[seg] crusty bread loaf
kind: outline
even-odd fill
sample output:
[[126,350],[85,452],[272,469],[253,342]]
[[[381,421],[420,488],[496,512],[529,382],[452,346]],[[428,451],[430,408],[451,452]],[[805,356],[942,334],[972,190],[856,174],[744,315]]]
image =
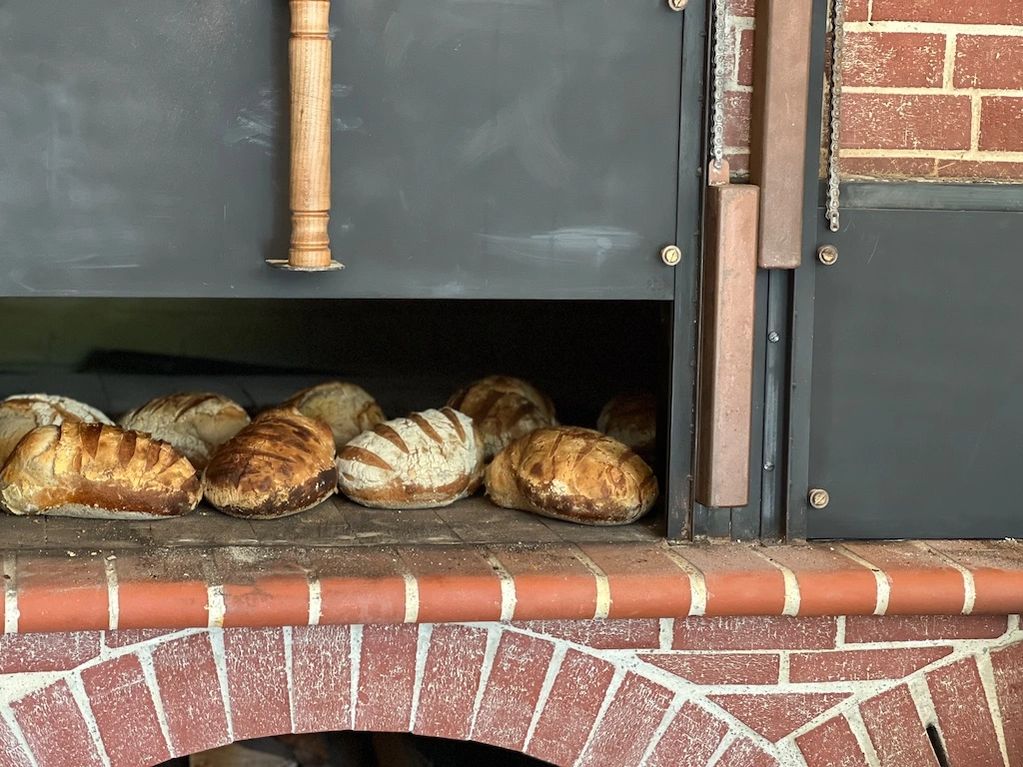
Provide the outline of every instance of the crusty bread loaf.
[[8,397],[0,403],[0,467],[4,464],[17,444],[24,436],[37,427],[49,425],[59,425],[67,421],[93,422],[113,425],[112,421],[101,412],[85,404],[69,398],[43,394],[21,394]]
[[198,473],[188,460],[170,445],[139,433],[101,424],[67,420],[62,425],[43,426],[32,431],[19,443],[0,475],[0,504],[11,513],[22,515],[37,514],[111,519],[124,518],[153,519],[179,516],[195,509],[201,497],[201,483]]
[[293,407],[304,415],[322,421],[330,427],[334,439],[335,445],[338,450],[351,439],[385,420],[384,413],[373,397],[361,387],[353,383],[338,381],[332,381],[303,390],[295,394],[284,403],[284,407]]
[[592,525],[619,525],[631,523],[650,510],[658,494],[657,480],[649,466],[634,452],[621,443],[595,431],[572,427],[541,428],[515,441],[496,456],[485,472],[487,495],[499,506],[530,511],[549,517]]
[[242,407],[228,398],[212,393],[177,393],[153,399],[122,417],[120,423],[123,428],[137,430],[169,443],[185,455],[199,469],[204,468],[216,448],[228,440],[249,423],[250,419]]
[[649,393],[633,393],[618,396],[606,403],[599,416],[597,424],[598,430],[630,447],[648,462],[652,462],[656,452],[656,439],[657,405],[655,397]]
[[340,490],[352,500],[370,507],[398,509],[441,507],[474,493],[482,479],[483,447],[479,434],[471,419],[462,413],[447,407],[438,410],[429,410],[382,423],[352,440],[340,451],[338,461]]
[[471,417],[480,430],[484,443],[485,459],[489,460],[513,440],[538,428],[556,425],[554,405],[550,399],[529,383],[513,377],[493,375],[477,381],[456,393],[448,401],[447,406],[460,411]]
[[261,414],[215,451],[205,470],[205,497],[215,508],[234,516],[256,519],[283,517],[310,509],[327,499],[335,490],[337,482],[334,445],[330,429],[323,423],[286,408],[277,408]]

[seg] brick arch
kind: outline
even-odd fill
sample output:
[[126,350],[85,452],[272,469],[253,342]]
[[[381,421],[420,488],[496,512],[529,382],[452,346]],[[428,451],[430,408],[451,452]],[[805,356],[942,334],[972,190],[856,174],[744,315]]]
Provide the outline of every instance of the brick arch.
[[[32,635],[4,637],[0,643],[0,766],[37,764],[141,766],[244,739],[284,733],[332,730],[398,731],[488,743],[527,753],[554,764],[749,767],[930,763],[925,725],[934,723],[954,764],[1016,764],[1023,754],[1023,638],[1018,620],[1001,618],[799,619],[766,618],[513,624],[428,624]],[[759,650],[736,652],[735,643],[750,643],[754,636]],[[63,653],[62,668],[52,661]]]

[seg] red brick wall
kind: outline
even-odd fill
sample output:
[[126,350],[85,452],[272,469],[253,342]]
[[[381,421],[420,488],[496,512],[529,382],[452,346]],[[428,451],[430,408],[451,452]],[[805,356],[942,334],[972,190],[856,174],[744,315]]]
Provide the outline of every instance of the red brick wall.
[[[1023,2],[1016,0],[847,0],[841,166],[847,178],[916,178],[938,180],[1023,180]],[[748,132],[754,0],[733,0],[730,23],[729,130],[727,140],[734,168],[743,172],[748,166]]]
[[265,629],[95,632],[0,636],[0,766],[51,765],[138,767],[245,738],[283,733],[346,729],[405,731],[486,742],[532,754],[557,765],[729,767],[937,767],[926,727],[935,728],[952,765],[983,767],[1023,765],[1023,635],[1018,616],[832,617],[744,617],[652,620],[365,626],[317,626]]

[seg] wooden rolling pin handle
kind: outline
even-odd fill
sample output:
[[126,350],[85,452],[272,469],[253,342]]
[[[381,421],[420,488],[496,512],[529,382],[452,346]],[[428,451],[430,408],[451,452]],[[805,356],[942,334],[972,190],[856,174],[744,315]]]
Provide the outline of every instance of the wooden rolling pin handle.
[[289,267],[305,269],[329,268],[332,264],[328,228],[331,191],[330,169],[331,151],[331,63],[332,45],[329,36],[330,0],[290,0],[292,26],[289,50],[291,93],[291,148],[290,203],[292,218],[292,230],[288,260]]

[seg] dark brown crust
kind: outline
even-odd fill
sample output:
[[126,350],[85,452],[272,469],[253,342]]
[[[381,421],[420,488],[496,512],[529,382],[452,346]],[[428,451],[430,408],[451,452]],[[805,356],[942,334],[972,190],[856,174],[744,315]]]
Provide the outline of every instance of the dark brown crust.
[[74,505],[115,513],[142,514],[155,518],[177,516],[194,510],[201,496],[201,480],[195,468],[171,446],[140,433],[101,424],[70,421],[60,426],[49,426],[34,430],[19,443],[0,476],[0,491],[8,508],[16,513],[42,513],[65,506]]
[[[388,462],[373,452],[359,446],[351,445],[346,445],[339,454],[340,459],[354,461],[381,469],[385,471],[393,471],[394,469]],[[409,452],[407,447],[402,451],[407,454]]]
[[337,481],[333,436],[326,425],[290,409],[278,408],[264,413],[217,450],[206,469],[206,498],[215,507],[233,515],[257,518],[286,516],[316,505],[332,493]]

